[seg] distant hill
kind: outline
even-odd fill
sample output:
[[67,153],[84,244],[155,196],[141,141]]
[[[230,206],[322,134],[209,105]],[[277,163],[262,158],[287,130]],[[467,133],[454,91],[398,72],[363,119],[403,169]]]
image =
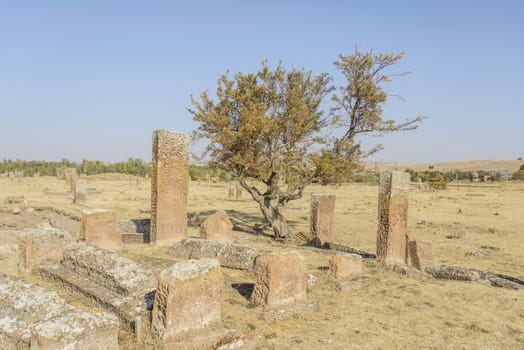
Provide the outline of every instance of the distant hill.
[[370,162],[365,164],[366,170],[374,170],[377,166],[379,170],[405,170],[408,168],[420,171],[428,170],[431,165],[434,170],[452,170],[456,169],[470,171],[477,170],[506,169],[507,173],[512,173],[518,170],[523,163],[524,165],[524,160],[467,160],[465,161],[437,162],[431,163],[374,163]]

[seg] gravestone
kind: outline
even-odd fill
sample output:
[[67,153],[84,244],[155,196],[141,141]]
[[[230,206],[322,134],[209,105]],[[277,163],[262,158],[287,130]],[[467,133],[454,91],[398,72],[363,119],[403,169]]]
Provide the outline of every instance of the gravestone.
[[380,180],[378,200],[378,218],[377,241],[377,259],[393,265],[402,265],[406,264],[407,230],[408,200],[408,195],[410,184],[410,174],[405,172],[395,171],[383,171],[380,175]]
[[362,273],[362,256],[355,254],[342,254],[340,253],[332,256],[329,262],[329,270],[332,275],[338,280],[343,280]]
[[55,228],[42,226],[35,229],[27,229],[19,233],[18,238],[18,271],[22,274],[27,274],[31,273],[34,267],[43,264],[56,263],[61,260],[66,245],[72,241],[71,234],[67,231]]
[[267,309],[272,309],[284,307],[292,304],[304,302],[306,298],[307,284],[308,279],[307,268],[304,260],[298,253],[292,252],[287,253],[269,253],[258,256],[255,261],[255,283],[253,292],[251,298],[253,302],[262,306]]
[[331,240],[331,235],[334,224],[336,195],[320,195],[312,194],[311,199],[310,228],[311,238],[317,241],[321,244]]
[[221,307],[224,281],[218,260],[214,259],[203,259],[201,260],[190,260],[178,263],[160,273],[152,313],[152,330],[160,339],[165,340],[191,330],[202,329],[221,320]]
[[82,211],[82,219],[79,239],[84,241],[89,244],[107,250],[116,250],[122,247],[122,243],[119,223],[117,220],[116,214],[111,211],[103,209],[87,209]]
[[188,147],[189,137],[186,133],[162,130],[156,130],[153,134],[153,153],[151,186],[152,190],[151,199],[151,242],[160,245],[167,245],[184,239],[187,235],[187,214],[189,171]]
[[226,242],[232,242],[234,238],[233,235],[233,225],[230,220],[227,214],[224,210],[219,210],[211,215],[207,217],[200,227],[200,237],[204,239],[212,240],[216,240]]
[[85,204],[87,200],[87,181],[85,180],[77,180],[75,184],[74,191],[74,193],[73,191],[74,197],[73,202],[76,204]]

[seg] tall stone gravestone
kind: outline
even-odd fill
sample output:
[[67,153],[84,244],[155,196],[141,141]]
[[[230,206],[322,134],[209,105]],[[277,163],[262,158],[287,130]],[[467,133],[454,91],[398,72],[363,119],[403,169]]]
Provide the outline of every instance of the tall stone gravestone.
[[407,233],[408,195],[410,184],[410,174],[405,172],[395,171],[383,171],[380,175],[380,182],[378,200],[378,219],[377,242],[377,259],[393,265],[402,265],[406,263]]
[[331,241],[331,237],[332,229],[334,225],[335,207],[336,195],[320,195],[312,194],[311,199],[310,228],[311,238],[319,242],[320,244]]
[[151,201],[151,227],[150,236],[152,244],[167,245],[184,239],[187,235],[187,210],[189,175],[189,162],[188,151],[189,135],[185,133],[163,130],[156,130],[153,134],[153,146],[151,186],[152,190]]

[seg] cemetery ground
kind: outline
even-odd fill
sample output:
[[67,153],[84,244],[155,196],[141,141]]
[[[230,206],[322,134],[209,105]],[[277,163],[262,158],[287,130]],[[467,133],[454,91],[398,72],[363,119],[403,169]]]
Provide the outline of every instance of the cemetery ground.
[[[316,276],[316,284],[307,296],[307,303],[316,305],[314,309],[271,322],[259,318],[262,310],[247,299],[254,281],[253,272],[223,268],[224,280],[224,296],[222,306],[222,319],[225,325],[235,327],[245,334],[262,335],[265,343],[262,348],[279,349],[524,349],[524,290],[512,290],[465,282],[433,279],[402,275],[384,267],[373,259],[364,259],[363,275],[347,290],[339,290],[334,279],[328,273],[329,255],[327,251],[272,240],[255,202],[244,192],[242,200],[228,200],[228,183],[192,183],[189,187],[189,235],[198,236],[201,219],[220,209],[226,210],[233,224],[236,242],[249,245],[263,252],[296,250],[305,258],[309,274]],[[465,184],[434,192],[420,192],[413,187],[409,195],[408,230],[432,245],[434,265],[446,264],[491,271],[524,280],[524,183],[505,182],[493,185]],[[151,179],[115,174],[87,176],[88,194],[85,205],[72,204],[72,195],[64,180],[48,177],[22,178],[0,178],[0,272],[18,277],[17,233],[24,228],[34,227],[44,222],[78,233],[82,209],[101,208],[113,210],[120,219],[149,219],[150,213]],[[352,184],[339,186],[307,186],[304,198],[290,203],[286,212],[293,233],[309,233],[310,198],[312,194],[336,194],[335,221],[332,236],[333,242],[375,253],[376,247],[378,185]],[[168,248],[144,244],[125,244],[120,254],[148,265],[158,273],[166,266],[155,266],[155,259],[177,260],[166,252]],[[90,310],[63,291],[59,292],[70,303],[85,310]],[[6,204],[4,198],[24,195],[25,203]],[[122,350],[135,348],[123,333],[120,340]],[[27,276],[29,281],[52,288],[56,288],[35,276]],[[19,214],[12,214],[14,207],[20,208]]]

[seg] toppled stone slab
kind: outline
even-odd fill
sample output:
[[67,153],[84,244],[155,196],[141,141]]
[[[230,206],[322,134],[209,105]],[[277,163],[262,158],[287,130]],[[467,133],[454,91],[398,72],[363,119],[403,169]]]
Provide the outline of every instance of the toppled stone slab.
[[188,259],[217,258],[222,267],[248,270],[253,268],[254,259],[260,254],[257,250],[245,245],[233,244],[229,244],[218,241],[207,240],[196,238],[188,238],[170,247],[168,253],[179,258]]
[[461,267],[445,265],[438,266],[434,266],[426,267],[425,272],[438,279],[446,279],[472,282],[510,289],[524,289],[524,281],[518,279],[510,276],[474,269],[470,269]]
[[211,240],[215,240],[222,241],[227,243],[231,243],[234,239],[233,232],[233,225],[230,220],[227,214],[224,210],[219,210],[211,215],[207,217],[200,227],[200,238]]
[[153,272],[145,269],[137,263],[131,260],[114,253],[101,249],[96,248],[82,243],[74,243],[67,246],[63,253],[62,265],[70,270],[90,278],[107,288],[125,296],[130,295],[142,295],[150,292],[154,290],[157,283],[157,279]]
[[0,349],[73,349],[91,350],[100,349],[118,349],[118,324],[116,319],[113,315],[106,313],[90,314],[80,310],[68,304],[55,292],[19,279],[0,274],[0,306],[2,310],[0,317]]
[[376,255],[372,253],[367,252],[360,249],[347,246],[333,242],[326,242],[320,245],[315,244],[314,240],[310,244],[319,248],[341,252],[360,255],[363,259],[375,259]]
[[282,309],[289,305],[298,304],[304,304],[306,296],[308,276],[307,269],[304,259],[297,252],[290,252],[288,253],[270,253],[261,255],[256,258],[254,270],[255,270],[255,283],[253,292],[251,298],[254,303],[261,305],[266,309]]
[[62,258],[64,249],[66,245],[72,242],[71,234],[67,231],[50,227],[41,226],[35,229],[27,229],[19,233],[18,238],[18,271],[22,274],[27,274],[31,272],[34,267],[43,264],[58,263]]
[[84,304],[100,307],[116,314],[122,327],[134,333],[139,341],[143,332],[149,332],[149,312],[152,308],[155,288],[157,284],[157,280],[153,271],[146,269],[140,264],[111,252],[81,243],[72,243],[65,248],[61,264],[40,266],[37,272],[44,278],[58,285],[81,300]]
[[204,328],[221,320],[221,306],[223,291],[223,276],[217,259],[202,259],[200,260],[190,260],[178,263],[160,273],[158,285],[156,292],[152,315],[152,332],[164,341],[173,338],[185,332]]
[[90,244],[103,249],[112,250],[117,250],[122,246],[122,242],[120,232],[119,225],[117,221],[116,215],[113,211],[102,209],[87,209],[82,211],[82,220],[79,238]]

